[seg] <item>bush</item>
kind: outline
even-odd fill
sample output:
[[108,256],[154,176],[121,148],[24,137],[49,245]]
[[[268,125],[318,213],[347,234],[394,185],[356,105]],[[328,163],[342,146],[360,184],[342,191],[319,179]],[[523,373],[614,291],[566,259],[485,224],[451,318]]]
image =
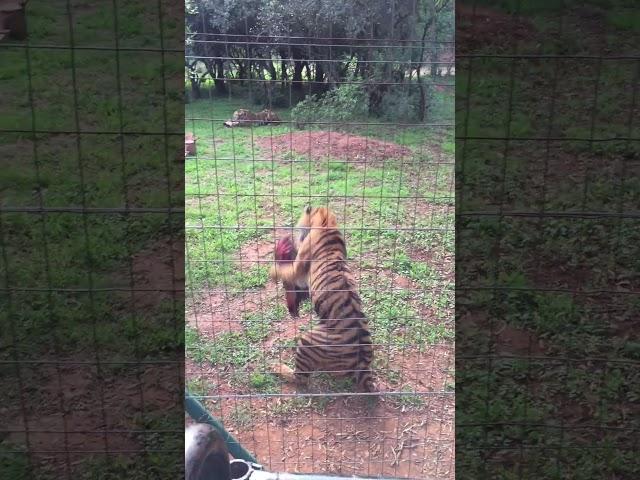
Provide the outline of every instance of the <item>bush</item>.
[[383,96],[379,108],[380,116],[386,120],[404,123],[411,122],[419,121],[420,98],[418,90],[408,92],[405,88],[390,88]]
[[291,117],[298,128],[303,128],[306,124],[319,121],[342,122],[348,122],[362,117],[368,114],[368,98],[365,92],[360,85],[350,84],[344,84],[321,95],[315,95],[307,96],[292,109]]

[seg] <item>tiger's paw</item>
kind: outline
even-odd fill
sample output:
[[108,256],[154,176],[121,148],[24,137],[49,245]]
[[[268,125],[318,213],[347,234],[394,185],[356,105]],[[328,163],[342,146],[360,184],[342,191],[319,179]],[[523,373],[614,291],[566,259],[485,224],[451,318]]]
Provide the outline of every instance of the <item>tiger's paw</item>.
[[275,363],[271,365],[273,373],[285,379],[286,382],[295,383],[296,381],[295,375],[293,369],[283,363]]
[[383,393],[379,385],[371,378],[367,379],[356,387],[357,391],[361,393]]

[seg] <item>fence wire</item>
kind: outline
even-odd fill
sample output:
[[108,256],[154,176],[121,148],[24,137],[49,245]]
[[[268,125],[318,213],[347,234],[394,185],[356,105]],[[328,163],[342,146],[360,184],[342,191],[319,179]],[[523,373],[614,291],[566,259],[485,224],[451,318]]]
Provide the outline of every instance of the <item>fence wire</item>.
[[[299,10],[273,26],[267,2],[247,11],[238,10],[226,33],[218,22],[220,13],[197,1],[187,3],[185,73],[186,103],[186,274],[187,291],[186,325],[187,387],[269,471],[374,475],[398,478],[453,478],[454,423],[453,320],[454,253],[453,84],[453,5],[446,2],[379,2],[369,15],[347,16],[341,11],[312,10],[318,17],[307,31]],[[348,258],[370,327],[375,358],[373,369],[382,394],[356,393],[352,381],[332,375],[346,371],[327,367],[315,373],[307,389],[286,383],[272,371],[274,361],[292,364],[297,338],[318,322],[308,302],[302,305],[299,319],[288,315],[282,287],[267,278],[277,240],[293,228],[306,204],[329,207],[346,239]],[[274,111],[278,118],[267,125],[224,126],[238,109]]]
[[462,478],[492,478],[496,475],[517,478],[634,478],[639,461],[629,455],[638,439],[637,337],[629,322],[638,316],[637,258],[631,253],[638,238],[638,90],[640,59],[637,54],[638,33],[615,29],[632,10],[621,8],[627,2],[609,2],[610,11],[591,1],[586,6],[563,1],[551,6],[517,1],[501,7],[479,0],[457,6],[457,142],[458,148],[457,193],[457,379],[457,469]]
[[[0,475],[4,478],[146,478],[146,474],[178,478],[183,470],[183,325],[184,301],[182,251],[184,225],[182,140],[183,100],[171,94],[171,63],[183,59],[182,25],[176,42],[175,8],[167,2],[92,2],[32,0],[28,2],[1,2],[2,38],[0,45],[2,104],[0,139],[3,175],[0,211],[0,338],[0,373],[4,398],[0,419]],[[20,35],[15,34],[14,25],[20,25]]]

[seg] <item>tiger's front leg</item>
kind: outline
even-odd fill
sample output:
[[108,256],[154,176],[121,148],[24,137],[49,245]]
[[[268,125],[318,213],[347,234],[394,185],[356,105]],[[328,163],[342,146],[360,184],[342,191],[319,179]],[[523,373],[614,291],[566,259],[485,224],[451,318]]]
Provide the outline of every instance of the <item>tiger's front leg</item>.
[[308,245],[305,241],[300,249],[296,258],[293,262],[285,264],[279,264],[277,263],[270,268],[269,275],[271,279],[277,282],[280,281],[294,285],[298,285],[306,283],[306,278],[309,274],[310,262],[309,263],[310,257],[308,253],[309,249]]
[[287,365],[283,363],[279,363],[272,365],[272,372],[281,377],[288,383],[296,384],[305,387],[307,387],[309,383],[309,378],[310,374],[306,372],[301,372],[297,370],[292,369]]
[[295,269],[297,261],[292,264],[282,266],[278,265],[272,266],[270,270],[270,278],[277,282],[277,281],[281,281],[285,283],[295,284],[300,283],[298,280],[303,278],[306,272],[300,271],[303,270],[299,265],[297,269]]

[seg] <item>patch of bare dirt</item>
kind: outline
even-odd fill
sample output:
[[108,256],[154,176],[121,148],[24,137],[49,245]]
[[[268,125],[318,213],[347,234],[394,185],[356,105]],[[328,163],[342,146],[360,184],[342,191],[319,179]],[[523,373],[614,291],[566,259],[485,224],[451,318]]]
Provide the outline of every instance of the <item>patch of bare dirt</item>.
[[[453,362],[452,350],[425,352],[422,356],[406,357],[405,362],[416,361],[413,368],[423,370],[419,381],[431,383],[434,394],[408,398],[389,396],[372,399],[357,396],[312,398],[308,397],[280,397],[262,398],[258,395],[250,399],[223,398],[207,405],[213,415],[221,419],[242,444],[256,455],[268,470],[298,473],[322,473],[394,476],[398,478],[431,479],[454,478],[454,397],[449,394],[435,393],[441,387],[432,381],[435,376],[444,375],[434,365],[443,366]],[[225,395],[229,387],[223,384],[216,393]],[[422,385],[412,385],[409,378],[404,383],[424,392]]]
[[187,313],[187,323],[198,330],[203,337],[212,338],[226,332],[239,332],[243,330],[242,321],[247,314],[260,311],[280,300],[284,303],[284,294],[279,296],[274,284],[270,288],[244,292],[238,295],[234,295],[220,290],[206,293],[194,301]]
[[506,325],[497,332],[496,351],[500,354],[529,355],[535,355],[543,353],[545,349],[543,341],[532,332]]
[[[399,478],[432,479],[453,478],[454,440],[454,395],[441,393],[452,379],[453,359],[453,348],[440,346],[427,349],[420,353],[400,353],[388,358],[389,363],[404,374],[397,382],[410,390],[433,393],[429,395],[407,397],[383,396],[376,399],[355,396],[337,397],[278,397],[264,398],[257,395],[250,399],[232,398],[238,388],[230,385],[225,376],[210,367],[187,364],[187,375],[207,378],[215,387],[207,393],[226,396],[217,401],[207,403],[207,407],[214,416],[222,419],[228,429],[246,448],[255,453],[268,470],[298,473],[322,473],[394,476]],[[398,390],[400,386],[381,383],[384,390]],[[295,393],[292,386],[284,385],[280,393]],[[312,383],[311,392],[317,390]]]
[[390,142],[386,142],[367,137],[327,131],[302,131],[270,137],[255,139],[259,147],[268,151],[272,149],[277,156],[281,157],[292,152],[313,160],[324,160],[328,158],[341,159],[349,162],[367,164],[388,159],[396,159],[409,156],[412,152],[409,148]]
[[[331,392],[341,391],[321,376],[314,377],[307,389],[284,383],[274,387],[282,396],[263,397],[250,383],[251,375],[269,369],[258,362],[243,366],[198,364],[187,360],[186,375],[204,389],[204,393],[218,398],[205,400],[206,406],[270,471],[394,476],[398,478],[427,479],[449,479],[454,477],[454,397],[453,392],[454,346],[440,344],[419,349],[415,346],[380,345],[376,347],[376,380],[382,392],[403,391],[422,392],[412,396],[383,395],[376,399],[359,396],[331,396]],[[283,291],[270,281],[263,288],[234,296],[215,290],[205,292],[187,310],[187,320],[205,336],[214,337],[224,331],[242,331],[242,319],[247,313],[265,310],[276,304],[284,305]],[[267,356],[291,363],[295,350],[295,340],[310,323],[309,313],[293,318],[288,315],[271,323],[269,335],[255,347]],[[247,242],[233,259],[246,271],[258,265],[266,265],[272,258],[274,239]],[[421,287],[410,278],[380,267],[368,267],[363,271],[355,261],[353,268],[356,280],[375,274],[381,283],[395,289],[420,291]],[[452,265],[444,264],[440,255],[424,252],[427,264],[448,275]],[[425,307],[417,310],[429,322],[437,321],[438,316],[433,309]],[[327,394],[316,398],[302,395],[288,396],[295,393]],[[256,394],[250,398],[237,396],[250,392]],[[419,303],[416,296],[410,303]],[[286,232],[276,232],[276,238]]]
[[[34,387],[25,402],[25,417],[20,409],[2,408],[0,415],[6,420],[2,427],[8,431],[7,441],[18,444],[27,444],[38,463],[60,469],[69,461],[72,467],[86,459],[88,455],[105,451],[129,453],[142,452],[143,443],[135,431],[144,428],[134,423],[135,413],[147,408],[151,410],[168,410],[177,408],[175,390],[183,373],[180,366],[160,367],[156,365],[140,368],[139,376],[131,372],[113,374],[103,371],[103,378],[99,377],[95,365],[82,364],[60,367],[59,373],[53,365],[36,365],[32,371],[24,370],[24,375]],[[102,406],[107,413],[103,415]]]
[[[184,236],[175,236],[172,243],[167,236],[148,247],[133,254],[131,261],[131,273],[128,264],[114,276],[114,284],[126,289],[130,289],[131,275],[133,279],[133,290],[143,290],[134,292],[134,307],[140,311],[157,307],[164,300],[171,299],[174,295],[181,300],[184,294],[181,290],[184,284]],[[126,292],[126,296],[130,299],[130,292]]]
[[482,39],[482,46],[490,45],[497,47],[512,48],[513,42],[522,40],[533,41],[537,32],[533,24],[520,17],[488,8],[469,5],[456,5],[456,23],[461,26],[456,33],[456,46],[464,53],[478,48],[478,39]]

